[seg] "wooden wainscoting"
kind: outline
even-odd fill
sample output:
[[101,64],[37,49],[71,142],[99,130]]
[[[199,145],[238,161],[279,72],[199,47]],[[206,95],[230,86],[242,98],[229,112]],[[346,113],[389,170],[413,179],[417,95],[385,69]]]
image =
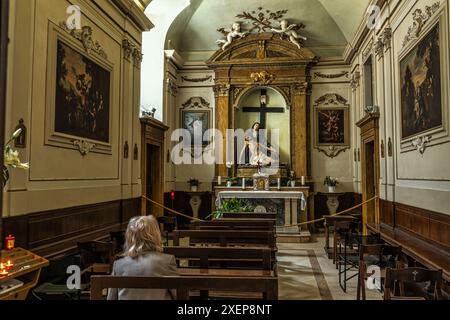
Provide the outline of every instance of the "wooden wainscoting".
[[109,238],[109,231],[120,230],[125,228],[130,218],[134,216],[140,215],[140,208],[141,198],[128,199],[60,209],[34,213],[21,216],[4,218],[3,223],[3,234],[13,234],[16,238],[16,247],[22,247],[48,259],[53,259],[60,256],[71,253],[76,251],[76,244],[78,241],[99,240]]
[[380,199],[380,223],[381,225],[406,232],[418,238],[439,246],[450,251],[450,215],[431,211],[426,209],[415,207],[400,203],[396,203],[382,199]]

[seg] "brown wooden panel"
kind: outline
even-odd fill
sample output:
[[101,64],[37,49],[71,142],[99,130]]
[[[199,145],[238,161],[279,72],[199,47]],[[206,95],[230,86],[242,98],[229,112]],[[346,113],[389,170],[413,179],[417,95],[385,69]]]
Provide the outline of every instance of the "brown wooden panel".
[[140,210],[140,198],[135,199],[120,200],[114,201],[54,210],[29,214],[17,217],[9,217],[4,219],[4,233],[13,234],[16,238],[16,246],[32,250],[46,257],[52,256],[57,253],[62,255],[66,251],[74,250],[77,241],[82,241],[93,240],[109,236],[109,232],[115,230],[124,228],[131,217],[139,214]]
[[450,216],[448,215],[430,212],[429,232],[429,236],[430,240],[435,241],[449,248],[450,248]]
[[380,199],[380,223],[384,223],[386,225],[393,227],[394,225],[394,204],[393,202],[382,199]]

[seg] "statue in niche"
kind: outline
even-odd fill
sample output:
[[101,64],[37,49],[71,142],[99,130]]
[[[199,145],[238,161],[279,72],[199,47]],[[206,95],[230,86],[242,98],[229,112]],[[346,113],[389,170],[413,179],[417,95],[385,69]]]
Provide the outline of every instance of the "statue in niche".
[[276,154],[276,150],[270,146],[263,134],[259,132],[260,125],[259,121],[253,124],[251,131],[251,135],[245,137],[245,144],[240,154],[241,163],[245,163],[245,165],[258,166],[265,166],[276,165],[280,162],[272,157],[272,153]]
[[273,29],[270,29],[274,32],[281,34],[282,37],[287,36],[292,43],[296,45],[299,49],[301,49],[301,45],[298,40],[301,39],[305,41],[307,40],[307,38],[298,34],[297,32],[298,26],[297,24],[289,24],[288,20],[283,19],[280,23],[280,29],[271,28]]
[[217,40],[216,43],[220,45],[221,45],[223,51],[225,51],[228,46],[232,43],[234,39],[238,37],[239,39],[243,38],[248,35],[248,32],[241,32],[241,28],[240,23],[236,22],[232,25],[231,31],[230,29],[221,28],[217,30],[226,36],[226,40]]

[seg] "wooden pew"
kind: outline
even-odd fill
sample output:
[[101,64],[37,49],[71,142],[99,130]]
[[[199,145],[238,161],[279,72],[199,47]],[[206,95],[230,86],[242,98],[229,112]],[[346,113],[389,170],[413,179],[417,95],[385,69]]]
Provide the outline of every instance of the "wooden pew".
[[278,277],[220,277],[198,276],[149,277],[129,277],[107,276],[93,276],[91,279],[91,300],[103,300],[102,290],[109,288],[124,288],[147,289],[171,289],[176,290],[177,300],[188,300],[193,295],[189,292],[193,290],[208,291],[217,291],[237,294],[242,292],[259,293],[264,300],[278,300]]
[[256,219],[272,219],[276,220],[277,213],[247,213],[243,212],[245,213],[223,213],[222,219],[223,218],[229,218]]
[[398,228],[394,229],[376,224],[366,224],[370,233],[380,233],[382,240],[392,245],[401,246],[405,254],[420,264],[430,269],[439,270],[443,270],[443,279],[448,282],[450,282],[450,253],[449,251],[432,244]]
[[330,232],[330,228],[333,227],[335,222],[338,221],[354,221],[355,223],[359,219],[355,217],[350,215],[335,216],[329,215],[325,215],[322,217],[326,220],[324,221],[325,237],[325,245],[324,249],[327,254],[327,255],[330,260],[333,256],[334,251],[332,247],[330,247],[330,236],[332,233]]
[[217,219],[209,221],[195,221],[191,223],[191,229],[198,230],[258,230],[275,231],[275,219],[236,219],[226,218],[224,219]]
[[272,249],[276,249],[276,240],[274,231],[236,230],[174,230],[174,246],[179,246],[180,238],[190,237],[190,245],[200,244],[219,245],[223,247],[232,245],[235,246],[266,246]]
[[269,248],[253,248],[245,247],[241,248],[225,247],[164,247],[164,253],[174,255],[176,258],[180,268],[180,260],[189,260],[189,267],[212,268],[243,268],[252,269],[273,270],[274,265],[272,264],[271,251]]

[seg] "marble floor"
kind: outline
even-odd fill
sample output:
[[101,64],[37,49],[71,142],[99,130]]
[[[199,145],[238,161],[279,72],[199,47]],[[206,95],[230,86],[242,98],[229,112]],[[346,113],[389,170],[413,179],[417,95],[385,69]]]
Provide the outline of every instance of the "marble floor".
[[[357,277],[347,281],[347,293],[343,292],[338,283],[338,272],[331,260],[327,258],[324,248],[325,238],[322,236],[315,236],[310,243],[277,243],[278,249],[277,259],[278,263],[279,289],[279,300],[356,300]],[[378,300],[382,299],[382,294],[376,290],[366,290],[366,296],[368,300]]]

